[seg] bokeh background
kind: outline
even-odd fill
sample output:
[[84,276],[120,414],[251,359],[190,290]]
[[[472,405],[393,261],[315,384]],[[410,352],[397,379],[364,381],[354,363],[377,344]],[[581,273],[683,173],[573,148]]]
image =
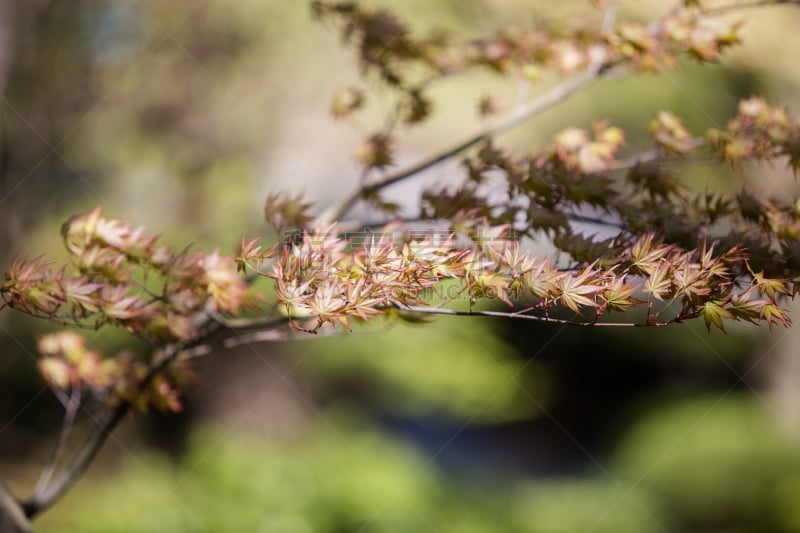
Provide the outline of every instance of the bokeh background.
[[[252,345],[214,354],[197,362],[197,380],[180,415],[133,416],[115,433],[84,480],[36,524],[41,531],[484,532],[796,532],[800,524],[800,332],[729,326],[729,335],[708,334],[700,323],[653,330],[598,331],[496,321],[443,319],[417,326],[382,322],[342,337]],[[270,191],[303,192],[320,212],[341,199],[358,181],[352,150],[392,104],[374,81],[375,103],[358,122],[339,124],[326,113],[334,89],[357,82],[358,70],[333,29],[312,22],[306,0],[71,0],[0,0],[0,259],[45,252],[60,258],[59,224],[70,215],[102,204],[106,214],[159,230],[166,242],[234,251],[242,233],[273,238],[262,219],[263,200]],[[796,112],[800,109],[799,8],[785,7],[746,11],[746,44],[717,66],[690,64],[658,76],[604,81],[502,138],[503,144],[525,152],[545,145],[551,135],[568,125],[588,126],[593,118],[607,118],[631,132],[630,151],[647,146],[646,125],[659,109],[672,109],[697,131],[723,123],[740,98],[760,93]],[[34,341],[54,326],[5,311],[0,316],[0,473],[19,495],[31,488],[54,440],[62,410],[36,375]],[[478,36],[506,26],[522,27],[581,16],[599,17],[588,1],[458,0],[369,0],[403,15],[416,32],[440,25],[464,36]],[[490,94],[512,106],[521,93],[518,82],[485,73],[450,80],[435,88],[437,119],[399,139],[398,160],[409,163],[480,127],[477,99]],[[696,166],[686,172],[695,185],[737,190],[746,179],[760,191],[797,193],[796,181],[775,168]],[[421,184],[458,179],[456,160],[389,192],[406,208]],[[668,8],[665,2],[621,0],[620,15],[644,21]],[[101,330],[90,343],[106,353],[145,348],[114,332]],[[529,88],[533,96],[552,81]],[[89,425],[82,416],[77,433]]]

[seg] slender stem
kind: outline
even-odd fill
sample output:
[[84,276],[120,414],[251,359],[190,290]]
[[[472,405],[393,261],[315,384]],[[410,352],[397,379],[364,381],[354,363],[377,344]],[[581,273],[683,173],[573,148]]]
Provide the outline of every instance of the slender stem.
[[[592,321],[582,322],[556,318],[552,317],[527,314],[528,309],[517,312],[484,311],[472,310],[462,311],[438,307],[405,306],[396,308],[404,312],[420,314],[443,315],[454,316],[493,317],[528,320],[547,323],[583,327],[661,327],[669,325],[675,321],[637,323],[599,322],[597,315]],[[297,335],[291,331],[281,331],[268,329],[239,335],[225,340],[224,347],[231,348],[245,344],[264,342],[283,342],[292,340],[318,338],[305,335]],[[341,333],[341,330],[333,330],[323,332],[323,336],[333,336]]]
[[[323,218],[328,222],[336,221],[344,217],[359,199],[371,192],[377,191],[418,174],[455,156],[474,145],[512,128],[548,109],[589,85],[615,65],[605,63],[598,65],[594,65],[578,77],[566,81],[524,106],[520,107],[498,123],[485,129],[445,150],[409,167],[388,175],[368,185],[361,185],[348,196],[342,203]],[[739,9],[775,5],[800,5],[800,0],[752,0],[701,10],[705,15],[713,15]],[[664,21],[683,5],[679,3],[665,15],[649,26],[652,33],[661,31]],[[702,140],[695,139],[691,141],[699,147],[703,144]],[[642,162],[649,157],[656,158],[659,154],[653,153],[645,156]],[[612,12],[607,13],[607,22],[614,20]]]
[[[226,339],[222,345],[226,348],[232,348],[253,343],[268,342],[281,342],[297,340],[307,340],[316,339],[320,337],[325,337],[341,335],[348,332],[346,330],[336,329],[304,330],[288,329],[283,330],[269,329],[240,334]],[[307,333],[302,333],[302,331],[307,331]],[[314,333],[310,336],[308,333]]]
[[[358,200],[370,192],[374,192],[411,177],[450,159],[469,148],[500,133],[507,131],[563,101],[576,92],[586,87],[617,65],[619,61],[592,64],[585,72],[575,78],[569,79],[525,105],[519,107],[502,120],[450,147],[416,164],[386,176],[368,185],[362,185],[355,189],[342,203],[323,218],[327,222],[334,222],[344,217]],[[679,2],[665,15],[652,23],[649,28],[654,33],[660,32],[664,22],[673,12],[681,8],[683,4]],[[609,8],[604,15],[603,30],[609,32],[615,21],[615,10]]]
[[186,361],[202,357],[209,354],[213,351],[211,346],[207,344],[202,344],[204,345],[199,345],[193,348],[182,351],[179,355],[175,360],[178,361]]
[[[665,157],[664,149],[658,148],[654,148],[642,152],[618,162],[612,166],[610,170],[622,170],[629,169],[657,161]],[[690,146],[690,150],[694,150],[703,147],[706,143],[704,138],[700,137],[695,137],[687,141]]]
[[[445,218],[427,218],[409,217],[407,218],[388,219],[384,221],[371,223],[357,226],[358,230],[349,228],[355,228],[356,226],[349,226],[342,234],[351,232],[371,230],[383,228],[391,224],[402,224],[404,225],[417,223],[431,226],[436,223],[447,221]],[[588,223],[608,226],[620,229],[624,229],[623,225],[615,221],[587,216],[575,213],[565,213],[566,217],[571,221]],[[227,319],[225,325],[232,324],[237,324],[240,319],[233,320]],[[243,319],[241,323],[246,323],[249,319]],[[243,326],[232,326],[236,328]],[[266,321],[266,318],[262,319]]]
[[624,224],[610,220],[582,215],[573,213],[565,213],[567,219],[571,221],[605,226],[621,230],[625,230],[626,228]]
[[279,318],[275,318],[270,316],[262,316],[246,318],[226,318],[216,314],[211,317],[223,327],[235,330],[248,329],[269,328],[287,323],[287,318],[283,317]]
[[[643,151],[618,162],[613,165],[609,170],[615,171],[631,169],[643,165],[657,161],[665,157],[664,150],[658,147]],[[593,218],[578,214],[572,213],[567,213],[568,218],[575,221],[606,225],[620,229],[624,229],[623,225],[607,220]],[[382,227],[394,222],[397,222],[405,224],[417,222],[421,222],[424,220],[417,217],[409,217],[357,226],[357,230],[372,229]],[[706,142],[703,137],[695,137],[686,142],[692,151],[705,146]],[[426,219],[425,222],[433,222],[433,219]],[[372,183],[371,188],[377,185]],[[680,158],[675,161],[681,162]]]
[[33,518],[51,506],[81,477],[97,454],[111,432],[129,410],[130,406],[127,402],[123,402],[115,407],[103,410],[97,419],[96,424],[84,442],[62,472],[48,485],[44,489],[33,495],[22,503],[23,510],[28,518]]
[[510,319],[518,319],[557,324],[581,327],[661,327],[669,325],[672,321],[645,323],[636,323],[628,322],[624,323],[612,322],[582,322],[556,318],[547,316],[542,316],[526,314],[515,312],[487,311],[470,310],[464,311],[449,309],[438,307],[430,307],[409,306],[398,308],[403,311],[420,314],[426,314],[460,316],[499,317]]
[[546,110],[569,97],[574,93],[588,86],[600,76],[608,67],[604,65],[595,65],[577,77],[568,80],[535,99],[526,105],[520,107],[500,121],[440,152],[409,167],[388,175],[367,185],[359,187],[350,194],[328,217],[329,221],[335,221],[346,215],[350,209],[361,197],[370,192],[374,192],[411,177],[450,159],[467,149],[502,132],[509,130]]
[[[53,505],[85,472],[113,430],[129,411],[132,406],[129,402],[121,401],[118,405],[103,409],[95,419],[95,425],[75,454],[61,472],[45,487],[21,503],[27,517],[32,518]],[[154,358],[146,375],[138,384],[140,390],[144,389],[154,377],[167,368],[178,356],[181,352],[198,344],[219,328],[219,324],[208,318],[201,328],[202,333],[191,341],[169,344],[160,349]]]
[[33,491],[33,498],[41,494],[51,479],[74,423],[76,415],[81,403],[81,387],[75,387],[72,392],[65,406],[65,413],[61,428],[57,440],[50,457],[41,474]]

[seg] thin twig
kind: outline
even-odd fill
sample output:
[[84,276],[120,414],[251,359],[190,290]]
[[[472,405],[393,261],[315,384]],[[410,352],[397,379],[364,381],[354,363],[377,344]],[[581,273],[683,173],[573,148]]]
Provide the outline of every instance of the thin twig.
[[[659,148],[654,148],[639,153],[626,159],[617,162],[608,170],[622,170],[631,169],[643,165],[657,161],[665,157],[665,153],[663,149]],[[703,147],[706,143],[705,139],[701,137],[695,137],[686,141],[690,151]]]
[[434,307],[407,306],[397,308],[403,311],[421,314],[460,316],[497,317],[512,319],[520,319],[548,323],[582,327],[661,327],[669,325],[674,321],[657,322],[651,323],[638,323],[628,322],[624,323],[610,322],[582,322],[556,318],[547,316],[524,314],[517,312],[485,311],[471,310],[465,311]]
[[603,65],[595,65],[580,75],[564,82],[551,90],[514,111],[503,120],[416,164],[386,176],[369,184],[357,188],[335,209],[326,218],[331,221],[335,221],[343,217],[358,200],[368,193],[377,191],[422,172],[452,158],[467,149],[498,134],[506,131],[537,115],[589,85],[601,75],[607,67]]
[[181,361],[181,362],[190,360],[205,356],[213,352],[213,350],[211,346],[207,344],[199,345],[193,348],[182,351],[175,359],[175,361]]
[[33,518],[51,506],[81,477],[97,454],[112,430],[122,419],[131,407],[127,402],[123,402],[115,407],[103,410],[100,414],[93,429],[68,464],[53,481],[37,494],[32,495],[21,504],[28,518]]
[[[658,148],[649,149],[614,163],[608,170],[615,171],[633,169],[633,168],[655,162],[665,157],[664,149]],[[356,231],[380,228],[393,223],[406,224],[421,222],[433,223],[440,219],[424,219],[417,217],[409,217],[405,218],[397,218],[381,222],[359,225],[349,225],[345,222],[342,227],[347,228],[347,231]],[[606,225],[620,229],[625,229],[622,225],[611,221],[592,218],[572,213],[567,213],[568,218],[575,221]],[[686,142],[690,150],[695,150],[706,145],[706,140],[702,137],[694,137]],[[676,162],[685,162],[685,160],[676,159]]]
[[[600,77],[614,68],[621,61],[607,62],[592,65],[582,74],[566,81],[523,106],[519,107],[501,121],[487,127],[476,134],[416,164],[386,176],[368,185],[361,185],[355,190],[339,205],[322,218],[328,223],[336,221],[344,217],[358,200],[366,195],[413,176],[448,160],[475,145],[496,135],[511,129],[566,99],[576,92],[588,86]],[[679,1],[672,9],[649,26],[649,30],[653,33],[661,32],[665,21],[684,4]],[[604,30],[611,31],[607,27],[615,22],[615,9],[608,9],[604,15]]]
[[226,339],[222,345],[226,348],[232,348],[243,345],[265,342],[283,342],[297,340],[307,340],[346,334],[351,336],[352,332],[345,330],[333,328],[321,329],[313,332],[313,334],[299,332],[293,329],[287,328],[283,330],[270,329],[241,334]]
[[[104,409],[95,419],[96,424],[72,458],[56,478],[40,491],[36,492],[22,503],[26,516],[32,518],[53,505],[85,472],[113,430],[133,406],[128,401],[121,401],[118,405]],[[143,390],[153,379],[167,368],[183,353],[202,344],[204,340],[220,329],[222,325],[218,320],[211,316],[211,312],[207,310],[203,315],[198,328],[199,333],[195,338],[188,341],[169,343],[157,350],[145,376],[138,383],[139,390]]]
[[59,459],[75,421],[76,416],[81,403],[81,387],[75,387],[65,405],[65,412],[60,431],[55,445],[52,451],[47,463],[42,471],[33,491],[33,497],[40,495],[50,481],[57,465]]
[[572,213],[565,213],[565,215],[569,221],[605,226],[621,230],[627,229],[623,223],[605,219],[593,217]]
[[216,313],[210,314],[211,318],[225,328],[236,330],[250,329],[269,328],[287,323],[287,317],[276,318],[271,316],[264,316],[240,318],[226,318]]
[[[33,518],[54,504],[85,472],[113,430],[129,411],[131,407],[130,402],[122,401],[117,405],[103,409],[95,419],[96,424],[63,470],[45,487],[22,502],[22,506],[28,518]],[[200,329],[202,333],[196,338],[190,341],[168,344],[161,348],[153,359],[146,375],[138,384],[140,390],[145,388],[153,378],[167,368],[182,351],[197,345],[219,328],[219,324],[208,318]]]

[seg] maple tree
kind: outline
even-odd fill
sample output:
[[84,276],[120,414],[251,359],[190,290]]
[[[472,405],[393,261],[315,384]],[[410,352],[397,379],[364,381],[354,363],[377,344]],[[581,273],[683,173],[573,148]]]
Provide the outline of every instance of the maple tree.
[[[626,132],[606,120],[597,120],[590,131],[566,126],[541,152],[518,154],[501,148],[493,138],[564,101],[578,91],[606,77],[618,78],[677,68],[685,61],[718,62],[728,49],[741,44],[742,19],[729,16],[744,8],[800,3],[786,0],[725,2],[685,0],[648,24],[616,20],[612,2],[597,2],[596,16],[568,26],[552,25],[462,40],[441,31],[417,37],[393,13],[347,1],[313,1],[313,16],[336,27],[357,57],[365,79],[377,79],[394,94],[394,107],[383,127],[369,134],[352,153],[363,169],[359,187],[335,206],[320,211],[301,197],[273,193],[265,202],[265,217],[282,238],[271,243],[244,236],[236,257],[169,247],[143,229],[103,215],[100,208],[66,221],[60,231],[70,261],[57,266],[43,256],[15,260],[7,269],[0,291],[4,306],[69,327],[39,339],[39,370],[65,409],[64,430],[33,494],[19,503],[28,519],[47,509],[80,477],[115,426],[133,409],[179,411],[191,359],[208,351],[207,339],[217,332],[248,331],[251,340],[281,340],[310,334],[345,334],[356,324],[377,318],[417,321],[428,315],[484,316],[586,327],[661,327],[696,319],[724,332],[726,321],[746,321],[771,327],[791,324],[782,302],[800,291],[800,198],[767,198],[746,187],[736,194],[694,189],[680,170],[698,159],[738,167],[750,162],[787,166],[795,174],[800,168],[800,120],[785,108],[756,95],[745,99],[724,127],[691,133],[680,118],[666,109],[648,120],[652,146],[645,151],[625,155]],[[504,77],[535,83],[548,73],[563,81],[505,115],[490,97],[476,103],[477,114],[496,118],[483,130],[411,166],[395,170],[394,142],[401,130],[420,126],[436,109],[430,88],[450,77],[486,68]],[[457,156],[463,159],[464,179],[456,185],[433,187],[420,193],[417,212],[408,216],[382,193],[387,188]],[[111,358],[90,350],[78,329],[120,328],[152,345],[152,358],[144,361],[124,352]],[[94,408],[96,427],[56,475],[62,445],[79,405]],[[330,112],[345,122],[369,104],[369,91],[350,86],[335,93]],[[546,237],[559,252],[559,258],[532,254],[530,239]],[[360,202],[382,217],[367,225],[352,215]],[[604,228],[608,238],[588,237],[575,227],[576,221]]]

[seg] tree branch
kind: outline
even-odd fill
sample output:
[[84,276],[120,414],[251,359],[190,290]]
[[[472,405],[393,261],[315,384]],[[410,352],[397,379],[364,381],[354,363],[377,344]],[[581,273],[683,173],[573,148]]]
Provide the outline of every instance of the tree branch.
[[[357,188],[339,205],[322,218],[328,223],[337,221],[346,215],[359,199],[371,192],[375,192],[396,183],[409,178],[452,158],[467,149],[498,134],[508,130],[537,115],[589,85],[615,65],[607,63],[602,63],[591,67],[581,75],[566,81],[525,105],[518,108],[500,122],[414,165],[383,177],[369,184],[362,184]],[[788,5],[800,5],[800,0],[746,0],[741,2],[701,10],[703,14],[714,15],[736,10],[765,6]],[[678,3],[673,9],[649,26],[652,32],[660,31],[664,20],[683,4]],[[604,27],[614,20],[612,11],[606,13]]]
[[[399,306],[395,308],[403,312],[419,314],[458,316],[493,317],[528,320],[546,323],[583,327],[659,327],[666,326],[675,322],[675,320],[645,323],[627,323],[590,321],[584,322],[575,321],[545,316],[532,315],[521,312],[480,311],[473,310],[469,311],[463,311],[437,307],[405,306]],[[262,330],[239,335],[225,340],[224,347],[231,348],[246,344],[265,342],[284,342],[293,340],[310,339],[318,337],[285,330]],[[321,332],[321,336],[335,336],[343,332],[333,329]]]
[[[626,170],[657,161],[665,156],[664,150],[657,147],[639,153],[626,159],[620,161],[613,165],[609,170]],[[703,137],[695,137],[686,141],[692,151],[705,146],[706,142]]]
[[28,533],[32,531],[31,525],[26,517],[20,504],[2,480],[0,480],[0,532],[7,533]]
[[516,312],[484,311],[471,310],[465,311],[434,307],[406,306],[408,307],[398,307],[399,310],[419,314],[447,315],[452,316],[495,317],[499,317],[509,319],[515,319],[530,320],[540,322],[581,327],[661,327],[666,326],[675,322],[674,320],[661,322],[645,323],[634,323],[630,322],[626,323],[608,322],[584,322],[562,319],[546,316],[542,316],[526,314]]
[[569,221],[574,222],[604,226],[620,230],[625,230],[627,229],[624,223],[611,220],[583,215],[575,213],[565,213],[565,215]]
[[127,413],[131,406],[125,401],[115,407],[103,410],[96,420],[95,426],[79,449],[62,472],[46,487],[23,502],[22,506],[26,515],[29,519],[34,517],[51,506],[81,477],[97,454],[111,432]]
[[224,348],[233,348],[239,346],[253,343],[268,342],[283,342],[297,340],[308,340],[323,337],[339,336],[344,334],[351,335],[353,333],[332,328],[318,330],[312,334],[300,332],[288,328],[283,330],[270,329],[251,332],[242,334],[238,334],[225,340],[223,344]]
[[37,497],[45,488],[50,481],[57,465],[60,456],[62,452],[72,428],[79,408],[81,403],[81,387],[76,387],[66,401],[64,418],[62,424],[57,440],[50,457],[41,474],[33,491],[33,498]]
[[[50,507],[84,474],[111,433],[132,407],[130,403],[123,401],[116,406],[104,409],[95,420],[96,424],[76,453],[60,473],[48,485],[32,495],[22,503],[22,507],[29,520]],[[202,333],[195,339],[181,343],[174,343],[164,346],[154,358],[145,377],[138,384],[140,390],[144,389],[154,377],[167,368],[183,351],[196,345],[219,328],[219,324],[208,318],[201,329]]]
[[330,221],[335,221],[343,217],[358,200],[368,193],[377,191],[418,174],[443,162],[448,160],[469,148],[500,133],[507,131],[548,109],[589,85],[605,72],[609,65],[594,65],[579,76],[568,80],[514,111],[501,121],[414,165],[383,177],[369,184],[362,185],[354,191],[337,207],[325,218]]
[[269,316],[262,316],[242,318],[226,318],[217,314],[211,316],[218,324],[226,328],[234,330],[255,329],[264,328],[266,329],[286,323],[288,319],[284,317],[276,318]]
[[[518,108],[501,121],[454,145],[414,165],[383,177],[372,183],[359,185],[343,202],[321,218],[329,224],[344,217],[358,200],[370,192],[374,192],[411,177],[450,159],[467,149],[498,134],[511,129],[566,99],[576,92],[586,87],[615,66],[618,62],[603,62],[591,65],[583,74],[564,82],[530,102]],[[653,32],[661,31],[664,20],[674,11],[683,5],[679,2],[668,13],[652,23],[649,28]],[[615,21],[615,10],[609,9],[604,13],[603,30],[609,32]]]

